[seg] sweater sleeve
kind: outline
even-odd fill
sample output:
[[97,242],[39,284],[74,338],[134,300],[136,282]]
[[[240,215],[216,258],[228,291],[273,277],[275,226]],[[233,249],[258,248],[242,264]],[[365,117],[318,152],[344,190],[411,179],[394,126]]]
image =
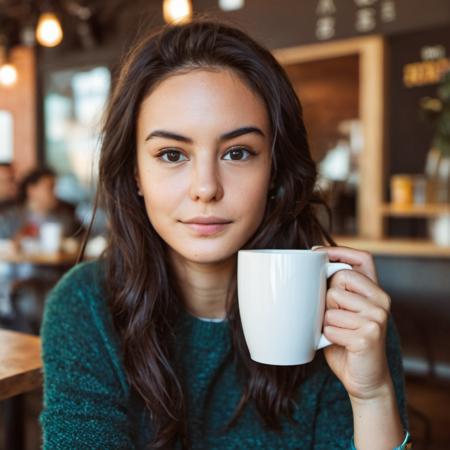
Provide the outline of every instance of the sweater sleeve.
[[96,294],[92,287],[93,283],[89,276],[89,265],[83,264],[70,271],[55,287],[47,300],[41,333],[42,341],[42,354],[44,366],[44,405],[40,417],[43,434],[43,450],[59,449],[134,449],[129,428],[128,411],[128,394],[126,384],[120,372],[119,360],[104,320],[95,308]]
[[[350,400],[347,392],[342,384],[336,376],[330,372],[321,394],[316,421],[314,441],[314,450],[324,450],[332,448],[335,449],[350,450],[353,436],[353,415]],[[407,416],[404,379],[400,345],[398,335],[392,317],[390,317],[387,330],[386,349],[389,366],[393,382],[401,419],[406,431],[409,425]]]

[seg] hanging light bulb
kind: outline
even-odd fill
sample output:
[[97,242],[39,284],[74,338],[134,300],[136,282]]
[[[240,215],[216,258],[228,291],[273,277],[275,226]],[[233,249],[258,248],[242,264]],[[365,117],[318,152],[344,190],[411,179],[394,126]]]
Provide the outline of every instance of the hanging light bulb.
[[13,86],[17,81],[17,71],[14,65],[13,65],[9,63],[6,63],[1,66],[0,67],[0,84],[7,87]]
[[36,38],[38,42],[42,45],[46,47],[54,47],[60,44],[63,38],[63,33],[61,25],[57,17],[54,13],[46,12],[41,14],[39,18],[38,23],[36,30]]
[[184,23],[190,21],[192,17],[192,6],[190,0],[163,0],[163,16],[166,23]]
[[244,0],[219,0],[219,6],[222,10],[227,11],[231,11],[241,9],[244,7]]

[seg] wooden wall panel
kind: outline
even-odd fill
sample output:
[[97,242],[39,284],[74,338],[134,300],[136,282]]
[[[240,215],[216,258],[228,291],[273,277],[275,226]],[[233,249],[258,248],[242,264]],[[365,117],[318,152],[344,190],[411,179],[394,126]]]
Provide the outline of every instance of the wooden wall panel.
[[311,151],[314,159],[318,162],[326,155],[327,151],[334,147],[341,136],[338,130],[338,124],[344,120],[355,119],[359,117],[359,67],[358,54],[339,57],[284,66],[297,94],[301,101],[303,108],[305,124],[307,129]]

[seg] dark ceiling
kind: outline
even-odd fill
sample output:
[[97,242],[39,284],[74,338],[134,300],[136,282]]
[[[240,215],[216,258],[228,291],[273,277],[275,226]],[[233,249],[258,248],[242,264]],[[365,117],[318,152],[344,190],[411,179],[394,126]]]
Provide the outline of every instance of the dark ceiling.
[[40,13],[50,10],[57,14],[61,22],[66,36],[70,36],[68,40],[83,47],[92,47],[102,40],[107,29],[111,30],[111,24],[120,11],[127,7],[127,2],[121,0],[0,0],[0,46],[12,47],[19,44],[32,45],[33,32],[26,32],[35,29]]

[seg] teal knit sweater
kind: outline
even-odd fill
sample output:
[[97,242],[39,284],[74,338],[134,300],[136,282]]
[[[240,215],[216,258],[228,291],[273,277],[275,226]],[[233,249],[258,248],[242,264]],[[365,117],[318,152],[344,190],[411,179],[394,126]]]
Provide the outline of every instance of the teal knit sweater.
[[[113,328],[111,317],[102,292],[102,265],[95,262],[79,265],[66,274],[51,293],[47,301],[42,329],[44,372],[44,405],[40,420],[43,429],[44,449],[103,449],[143,449],[151,436],[151,421],[141,401],[127,381],[119,348],[118,337]],[[327,366],[322,351],[318,352],[308,371],[309,375],[299,388],[294,416],[296,424],[283,420],[281,432],[272,431],[265,428],[252,403],[247,406],[233,428],[225,434],[221,430],[232,416],[242,392],[242,386],[238,379],[231,354],[230,334],[228,322],[206,322],[185,313],[182,318],[177,340],[188,411],[188,427],[193,449],[349,449],[353,433],[352,412],[348,396],[343,386]],[[392,322],[390,322],[387,343],[388,356],[404,426],[407,427],[403,377],[399,344]]]

